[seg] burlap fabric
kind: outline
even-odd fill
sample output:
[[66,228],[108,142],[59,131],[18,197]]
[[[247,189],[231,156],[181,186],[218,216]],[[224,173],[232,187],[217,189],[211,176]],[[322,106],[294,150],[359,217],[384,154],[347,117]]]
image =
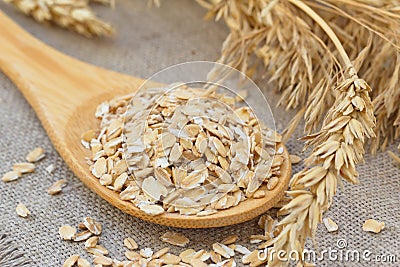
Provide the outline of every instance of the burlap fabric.
[[[24,160],[25,155],[37,145],[46,149],[46,158],[38,164],[34,174],[24,175],[19,181],[7,184],[0,182],[0,234],[8,233],[10,238],[31,262],[30,266],[59,266],[69,256],[76,253],[91,259],[83,250],[83,244],[63,241],[58,237],[58,228],[63,224],[76,225],[84,216],[91,216],[102,222],[104,230],[100,241],[110,252],[111,257],[124,259],[123,238],[132,236],[142,247],[161,248],[166,245],[159,241],[159,236],[171,228],[145,222],[119,211],[85,187],[72,173],[54,149],[34,112],[17,89],[4,75],[0,73],[0,148],[1,174],[9,170],[14,163]],[[202,19],[205,11],[192,1],[165,1],[161,8],[147,8],[145,0],[119,0],[115,11],[104,7],[96,7],[97,12],[116,26],[118,34],[115,38],[90,40],[54,27],[40,25],[20,14],[11,7],[1,2],[0,8],[35,36],[65,53],[80,59],[106,68],[146,78],[167,66],[191,60],[215,60],[218,56],[222,42],[228,31],[222,23],[206,22]],[[347,247],[338,251],[356,250],[362,253],[366,250],[371,251],[370,259],[377,255],[396,255],[397,263],[390,264],[373,261],[348,262],[339,260],[330,260],[326,254],[325,260],[317,262],[317,266],[400,266],[400,260],[400,207],[399,167],[395,166],[386,153],[380,153],[377,157],[367,156],[364,164],[359,167],[361,184],[356,186],[346,184],[340,191],[332,208],[327,214],[339,224],[339,232],[330,234],[320,225],[316,238],[319,250],[338,249],[338,240],[343,239],[347,241]],[[190,247],[196,249],[211,249],[211,244],[230,234],[240,235],[240,244],[250,247],[249,238],[251,234],[259,234],[263,231],[258,228],[256,219],[245,223],[216,229],[178,230],[190,238]],[[364,233],[361,228],[364,221],[370,217],[386,222],[386,229],[379,234]],[[50,196],[45,190],[58,179],[67,179],[68,185],[60,195]],[[280,108],[273,108],[278,129],[282,129],[294,113],[286,113]],[[18,218],[14,209],[19,202],[24,202],[33,214],[27,219]],[[295,139],[302,135],[300,130],[288,144],[289,152],[300,155],[303,144]],[[269,90],[267,94],[272,106],[276,103],[277,95],[260,80],[261,88]],[[56,167],[54,174],[48,174],[44,168],[53,163]],[[179,253],[180,249],[172,247],[172,252]],[[299,170],[302,166],[295,166],[294,171]],[[242,266],[241,261],[237,258],[238,266]]]

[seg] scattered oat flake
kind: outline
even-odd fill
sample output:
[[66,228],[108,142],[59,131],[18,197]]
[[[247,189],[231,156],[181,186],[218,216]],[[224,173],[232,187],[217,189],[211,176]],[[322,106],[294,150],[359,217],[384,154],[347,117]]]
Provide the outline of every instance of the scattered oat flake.
[[96,245],[94,248],[101,252],[103,255],[107,255],[109,253],[107,249],[101,245]]
[[363,231],[370,232],[378,233],[382,231],[380,230],[383,230],[385,226],[385,224],[384,222],[380,222],[373,219],[367,219],[363,225]]
[[190,263],[192,266],[201,267],[207,267],[208,265],[199,259],[195,258],[193,258]]
[[54,164],[50,164],[50,165],[46,167],[46,171],[51,174],[52,173],[54,172],[55,168]]
[[170,253],[167,253],[163,255],[160,258],[164,263],[168,265],[169,264],[175,265],[180,263],[181,259],[180,257]]
[[222,244],[229,245],[234,243],[238,240],[238,236],[236,235],[231,235],[225,238],[221,241]]
[[245,247],[241,245],[236,245],[235,249],[233,249],[241,254],[246,255],[246,254],[250,254],[251,252]]
[[88,248],[92,248],[96,247],[96,246],[98,242],[99,238],[98,236],[94,236],[92,237],[91,237],[85,241],[85,247]]
[[153,253],[153,250],[150,248],[145,248],[140,250],[140,255],[143,257],[148,258],[152,257]]
[[248,264],[253,262],[259,259],[258,255],[259,251],[257,250],[255,250],[251,252],[252,253],[247,254],[242,257],[242,261],[244,264]]
[[20,203],[19,203],[16,208],[16,212],[20,217],[24,217],[24,218],[31,214],[31,213],[24,204]]
[[85,248],[86,252],[95,256],[103,256],[105,255],[95,248]]
[[75,254],[73,256],[72,254],[69,258],[68,257],[65,261],[62,266],[63,267],[71,267],[75,265],[75,264],[78,260],[80,256]]
[[89,262],[85,259],[80,257],[78,260],[77,265],[79,267],[89,267],[91,266]]
[[327,217],[325,218],[323,218],[323,222],[329,233],[330,232],[334,232],[338,230],[338,226],[331,218]]
[[91,237],[93,235],[89,230],[85,230],[85,231],[77,233],[74,238],[75,243],[76,242],[79,242],[84,241]]
[[100,235],[102,230],[102,228],[101,224],[94,219],[90,217],[85,217],[83,221],[83,223],[88,230],[95,235]]
[[179,256],[182,260],[182,261],[186,263],[190,263],[190,262],[193,257],[193,256],[196,252],[196,251],[192,249],[188,249],[184,251],[182,251],[179,255]]
[[81,230],[87,230],[87,229],[85,225],[83,222],[79,222],[81,223],[78,223],[77,228]]
[[130,250],[134,250],[138,248],[138,244],[136,242],[133,238],[125,238],[124,241],[124,245]]
[[182,247],[184,247],[188,244],[190,240],[182,234],[180,233],[169,231],[168,231],[159,238],[164,242],[174,245]]
[[49,193],[47,194],[54,195],[62,191],[62,187],[66,184],[66,180],[62,180],[64,179],[60,180],[56,182],[51,186],[50,186],[47,191]]
[[296,164],[300,162],[301,161],[301,157],[300,157],[296,155],[292,155],[291,153],[290,158],[290,160],[292,164]]
[[234,256],[234,250],[233,250],[229,247],[223,244],[219,243],[214,243],[212,246],[213,249],[215,253],[219,254],[225,258],[229,258],[233,256]]
[[215,251],[210,251],[210,258],[212,262],[217,263],[221,262],[222,258],[221,260],[221,255],[214,252]]
[[60,237],[64,240],[73,240],[77,231],[76,228],[73,227],[68,225],[64,225],[66,226],[61,226],[59,229],[59,233]]
[[113,260],[110,258],[105,256],[99,255],[101,256],[96,256],[93,261],[94,264],[100,264],[105,266],[109,266],[113,264]]
[[31,163],[37,162],[44,158],[45,156],[45,152],[43,148],[39,147],[36,148],[27,154],[29,155],[26,156],[26,160]]
[[259,243],[263,241],[267,241],[269,238],[268,236],[264,235],[251,235],[250,238],[250,243],[253,244]]
[[152,256],[153,259],[159,258],[167,253],[170,249],[169,247],[164,247],[166,248],[163,248],[155,252]]
[[23,162],[21,163],[17,163],[13,165],[13,170],[21,173],[22,174],[26,173],[30,173],[34,171],[35,169],[35,165],[32,163]]
[[21,177],[21,173],[18,171],[13,170],[15,171],[10,171],[4,174],[2,178],[3,183],[4,182],[7,182],[14,181],[20,178]]
[[130,260],[135,261],[139,261],[141,257],[141,256],[138,252],[134,251],[126,251],[125,253],[125,257],[129,259]]

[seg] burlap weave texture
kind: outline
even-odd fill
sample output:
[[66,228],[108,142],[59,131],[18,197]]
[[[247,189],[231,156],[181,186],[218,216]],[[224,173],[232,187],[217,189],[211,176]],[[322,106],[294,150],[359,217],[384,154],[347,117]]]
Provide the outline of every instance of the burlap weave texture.
[[[37,145],[46,149],[46,158],[38,164],[35,173],[22,176],[19,181],[7,184],[0,182],[0,233],[8,233],[32,262],[32,266],[59,266],[70,255],[76,253],[89,258],[83,251],[83,245],[60,240],[57,229],[63,224],[76,225],[84,216],[91,216],[102,222],[104,231],[99,242],[109,250],[112,257],[124,259],[123,238],[132,236],[141,247],[162,248],[165,244],[158,237],[171,228],[145,222],[119,211],[85,187],[72,173],[54,149],[36,116],[19,91],[4,75],[0,73],[0,169],[2,174],[10,169],[12,164],[24,160],[26,154]],[[214,60],[218,58],[221,45],[228,32],[223,23],[207,22],[201,19],[206,12],[193,1],[164,1],[161,8],[147,8],[145,0],[119,0],[115,10],[97,6],[96,11],[116,26],[118,33],[115,38],[90,40],[58,28],[40,25],[25,17],[6,4],[0,2],[0,8],[32,34],[59,50],[84,61],[110,69],[146,78],[167,66],[191,60]],[[346,239],[348,249],[360,251],[370,250],[373,255],[397,255],[397,263],[388,264],[375,262],[346,262],[325,260],[316,264],[320,266],[400,266],[400,168],[394,165],[386,153],[379,153],[377,157],[367,156],[364,164],[359,167],[361,185],[356,186],[346,185],[340,191],[328,215],[339,224],[339,231],[331,235],[323,226],[318,229],[316,240],[320,251],[330,248],[336,249],[338,239]],[[191,240],[189,247],[197,249],[211,249],[211,244],[230,234],[239,234],[241,244],[250,247],[248,242],[250,234],[261,234],[255,219],[249,222],[222,228],[198,230],[179,229]],[[363,222],[370,217],[386,222],[386,229],[378,235],[363,232],[361,228]],[[45,190],[58,179],[67,179],[68,185],[60,195],[50,196]],[[286,125],[293,113],[285,113],[282,108],[273,108],[278,129]],[[291,153],[301,155],[302,143],[295,138],[302,136],[299,130],[287,145]],[[33,214],[27,219],[18,218],[14,208],[20,202],[24,202]],[[267,95],[272,106],[276,103],[278,97],[272,90]],[[53,163],[56,167],[54,174],[48,174],[44,168]],[[182,249],[172,248],[172,252],[179,253]],[[237,258],[238,266],[242,266],[241,261]],[[267,86],[259,81],[262,88]],[[302,167],[296,166],[294,172]]]

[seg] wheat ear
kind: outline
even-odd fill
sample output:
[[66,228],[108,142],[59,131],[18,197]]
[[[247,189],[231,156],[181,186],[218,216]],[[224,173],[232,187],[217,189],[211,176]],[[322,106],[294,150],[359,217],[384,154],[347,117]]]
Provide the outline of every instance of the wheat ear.
[[33,17],[37,22],[48,22],[53,23],[62,27],[79,33],[88,37],[106,35],[106,36],[111,35],[114,31],[111,25],[99,19],[88,5],[88,1],[81,0],[61,1],[50,1],[32,0],[28,1],[24,0],[3,0],[12,4],[19,10],[25,14]]
[[[294,250],[301,254],[304,248],[306,237],[314,235],[318,224],[322,219],[322,215],[331,205],[341,176],[351,183],[358,183],[358,174],[355,168],[356,164],[363,160],[365,140],[374,136],[375,120],[371,100],[369,96],[370,88],[364,80],[358,78],[357,74],[341,43],[333,31],[323,19],[302,1],[295,0],[288,1],[306,13],[324,30],[336,47],[346,67],[345,80],[337,85],[335,91],[337,95],[334,105],[329,109],[323,122],[321,130],[315,134],[306,136],[306,147],[313,147],[312,154],[304,161],[308,167],[295,175],[291,182],[291,191],[286,193],[294,198],[281,209],[289,214],[278,224],[284,228],[277,237],[261,245],[260,248],[265,248],[273,245],[276,252],[282,250],[288,252]],[[267,266],[276,266],[288,264],[280,261],[275,257]]]

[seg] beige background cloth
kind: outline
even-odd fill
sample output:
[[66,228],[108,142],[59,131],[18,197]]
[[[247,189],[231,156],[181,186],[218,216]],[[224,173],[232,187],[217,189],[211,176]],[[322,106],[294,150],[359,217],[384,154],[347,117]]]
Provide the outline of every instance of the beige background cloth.
[[[26,154],[35,147],[40,146],[46,148],[46,158],[37,164],[37,169],[33,174],[25,175],[18,181],[7,184],[0,182],[0,233],[8,233],[10,237],[31,262],[30,266],[59,266],[69,256],[76,253],[91,259],[83,250],[83,244],[63,241],[58,237],[58,228],[63,224],[76,225],[84,216],[91,216],[102,222],[104,230],[99,242],[110,251],[110,257],[124,259],[123,238],[130,236],[135,238],[141,247],[162,248],[165,244],[159,241],[159,236],[171,228],[145,222],[119,211],[85,187],[72,173],[54,149],[36,116],[19,91],[4,74],[0,73],[0,169],[2,174],[11,169],[12,164],[24,160]],[[194,60],[214,60],[218,58],[221,45],[228,31],[224,24],[202,20],[206,11],[193,1],[164,1],[161,8],[148,8],[145,0],[119,0],[115,10],[96,5],[95,10],[105,19],[110,21],[118,30],[117,37],[109,39],[103,38],[91,40],[58,28],[39,24],[19,13],[12,7],[0,2],[0,8],[33,35],[59,50],[81,60],[106,68],[146,78],[165,67],[178,63]],[[317,263],[318,266],[400,266],[400,173],[400,168],[394,165],[386,153],[379,153],[377,157],[367,156],[365,164],[359,166],[361,184],[356,186],[346,184],[340,191],[328,215],[339,224],[339,232],[330,234],[320,225],[316,238],[319,249],[337,249],[337,240],[346,239],[347,249],[362,251],[369,249],[373,255],[396,255],[397,263],[388,264],[362,261],[358,263],[325,260]],[[249,241],[250,234],[261,234],[262,230],[257,227],[257,219],[245,223],[216,229],[179,230],[191,239],[189,247],[197,249],[211,249],[211,244],[230,234],[240,235],[239,243],[250,248]],[[380,234],[364,233],[361,228],[364,221],[371,218],[386,222],[386,229]],[[46,190],[51,184],[60,179],[67,179],[68,185],[61,194],[54,196],[47,195]],[[282,108],[273,108],[278,129],[282,129],[294,113],[284,113]],[[18,218],[14,209],[19,202],[24,202],[33,214],[27,219]],[[287,143],[291,153],[301,155],[302,143],[295,139],[301,136],[301,130]],[[270,104],[274,107],[278,96],[262,81],[258,79],[260,87],[266,90]],[[56,167],[54,174],[48,174],[44,168],[53,163]],[[171,252],[178,253],[183,250],[173,247]],[[238,266],[242,266],[241,260],[237,257]],[[293,171],[300,170],[301,166],[296,166]]]

